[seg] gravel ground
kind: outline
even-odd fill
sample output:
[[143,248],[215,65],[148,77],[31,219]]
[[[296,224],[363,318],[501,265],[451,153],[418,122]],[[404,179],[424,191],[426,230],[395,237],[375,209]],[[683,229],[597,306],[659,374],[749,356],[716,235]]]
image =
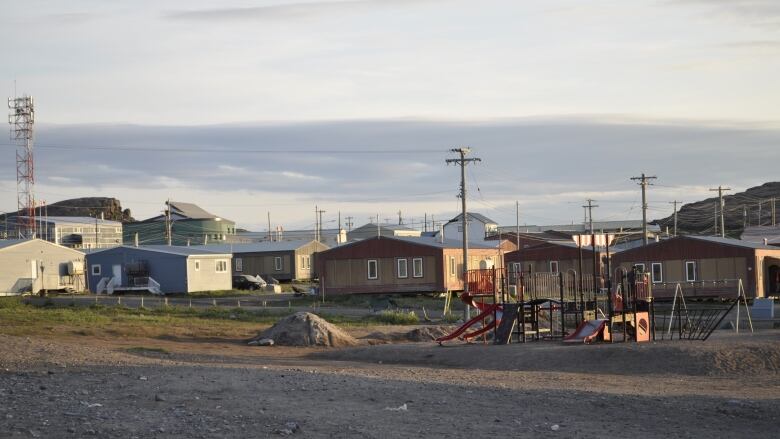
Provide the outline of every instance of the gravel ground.
[[[750,338],[725,338],[695,345],[565,346],[553,343],[499,347],[464,345],[444,349],[429,343],[370,346],[340,350],[248,347],[239,343],[187,343],[154,339],[113,339],[109,337],[0,337],[4,353],[0,361],[0,437],[203,438],[270,437],[408,438],[412,437],[461,438],[498,437],[772,437],[776,435],[780,409],[777,355],[780,345],[777,331]],[[602,355],[604,368],[592,368],[595,353]],[[750,368],[724,365],[751,361]],[[658,359],[651,366],[646,365],[654,352]]]

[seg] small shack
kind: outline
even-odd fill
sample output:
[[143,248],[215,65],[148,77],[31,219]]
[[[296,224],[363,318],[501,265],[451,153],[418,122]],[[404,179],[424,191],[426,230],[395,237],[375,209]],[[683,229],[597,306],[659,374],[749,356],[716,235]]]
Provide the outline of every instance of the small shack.
[[315,278],[317,273],[313,261],[316,254],[330,248],[326,245],[314,240],[299,240],[295,241],[270,241],[254,243],[224,244],[193,247],[200,249],[233,255],[232,268],[232,275],[246,274],[251,275],[258,275],[264,278],[272,277],[281,281],[301,280],[306,281]]
[[62,290],[76,292],[82,292],[86,290],[84,274],[84,254],[79,251],[39,239],[33,239],[25,240],[0,240],[0,295],[15,295],[27,293],[36,294],[41,291],[52,290]]
[[[426,237],[396,237],[376,237],[350,243],[319,253],[317,259],[318,271],[320,275],[320,287],[328,294],[375,293],[381,294],[394,293],[419,293],[457,291],[463,290],[462,273],[462,242],[452,240],[442,240]],[[503,268],[502,252],[497,245],[487,245],[472,243],[469,249],[469,268]]]
[[228,253],[221,253],[190,247],[162,246],[121,246],[87,254],[86,258],[90,291],[96,294],[111,294],[118,291],[147,291],[155,294],[188,293],[200,291],[232,290],[232,279],[230,271],[232,255]]

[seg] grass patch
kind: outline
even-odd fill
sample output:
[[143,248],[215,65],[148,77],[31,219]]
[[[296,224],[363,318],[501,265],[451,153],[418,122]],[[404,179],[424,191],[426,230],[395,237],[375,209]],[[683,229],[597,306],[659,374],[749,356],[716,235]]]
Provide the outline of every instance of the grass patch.
[[414,311],[407,312],[387,310],[380,313],[373,318],[382,323],[394,325],[413,325],[419,323],[419,319]]
[[236,297],[257,295],[263,291],[255,290],[256,291],[232,289],[232,290],[199,291],[186,294],[177,294],[169,295],[169,297],[180,297],[203,298],[213,298]]

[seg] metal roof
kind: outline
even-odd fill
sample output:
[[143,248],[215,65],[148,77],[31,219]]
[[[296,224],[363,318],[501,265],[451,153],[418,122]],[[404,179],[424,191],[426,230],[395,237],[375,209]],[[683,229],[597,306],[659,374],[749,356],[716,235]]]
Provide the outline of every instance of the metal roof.
[[276,241],[272,242],[268,241],[252,243],[218,244],[208,245],[200,245],[189,248],[197,248],[208,251],[214,251],[222,253],[255,253],[264,252],[287,251],[292,251],[311,243],[315,240],[291,240],[289,241]]
[[93,250],[90,254],[95,254],[120,249],[130,249],[153,252],[170,254],[182,256],[195,256],[202,255],[209,256],[218,255],[231,256],[230,253],[206,250],[198,248],[203,246],[190,247],[182,246],[152,245],[133,246],[127,245],[118,246],[110,248]]
[[769,244],[780,244],[780,226],[752,226],[745,228],[741,236],[741,240],[750,242],[763,244],[765,238]]
[[0,240],[0,250],[1,250],[17,245],[35,241],[39,241],[48,245],[69,250],[80,253],[84,254],[84,251],[80,249],[75,249],[63,246],[42,239],[36,238],[31,239],[16,239]]
[[[485,224],[497,224],[496,222],[479,213],[473,212],[467,212],[467,214],[469,221],[473,220],[481,222]],[[462,218],[462,213],[451,219],[447,224],[455,222],[460,222]]]
[[[382,229],[390,230],[395,231],[408,231],[419,232],[418,230],[414,229],[402,224],[379,224],[378,226]],[[378,224],[370,222],[354,229],[348,232],[349,233],[366,228],[376,229]]]
[[171,208],[171,213],[180,215],[187,218],[194,219],[215,219],[219,217],[207,211],[192,203],[170,201],[169,204]]
[[[382,240],[393,240],[402,241],[414,244],[438,248],[453,248],[458,249],[462,248],[462,242],[457,240],[445,239],[442,243],[440,239],[433,237],[415,237],[393,236],[382,236],[381,238],[375,237],[355,241],[333,248],[341,248],[359,243],[377,239]],[[469,249],[497,249],[499,244],[497,240],[496,245],[487,245],[475,243],[469,243]]]
[[[542,225],[523,225],[519,227],[520,233],[541,233],[550,231],[569,232],[585,232],[589,230],[589,224],[576,223],[574,224]],[[593,221],[593,227],[594,231],[623,230],[636,230],[641,231],[642,227],[642,220],[617,220],[615,221]],[[516,232],[518,226],[502,226],[498,228],[504,233]],[[653,232],[660,232],[661,229],[659,225],[647,224],[647,230]]]
[[87,224],[92,225],[96,224],[102,225],[121,226],[121,221],[108,220],[90,217],[72,216],[38,216],[35,221],[40,221],[54,223],[58,223]]
[[774,246],[765,245],[763,243],[757,243],[746,241],[730,238],[725,238],[712,236],[686,235],[683,237],[689,238],[720,244],[733,246],[754,249],[780,250],[778,247]]
[[0,240],[0,250],[18,244],[29,241],[28,239],[9,239],[5,240]]

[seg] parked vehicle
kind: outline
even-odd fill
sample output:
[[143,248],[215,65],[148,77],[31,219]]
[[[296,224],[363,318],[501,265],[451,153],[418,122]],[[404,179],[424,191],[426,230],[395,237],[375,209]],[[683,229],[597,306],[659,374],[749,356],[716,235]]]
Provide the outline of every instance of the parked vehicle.
[[232,285],[234,289],[258,290],[265,287],[266,283],[263,279],[258,276],[246,275],[237,275],[233,277]]

